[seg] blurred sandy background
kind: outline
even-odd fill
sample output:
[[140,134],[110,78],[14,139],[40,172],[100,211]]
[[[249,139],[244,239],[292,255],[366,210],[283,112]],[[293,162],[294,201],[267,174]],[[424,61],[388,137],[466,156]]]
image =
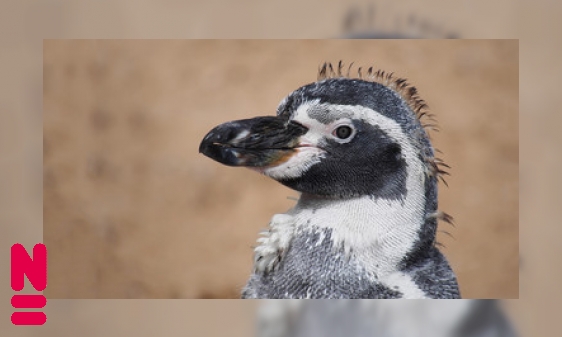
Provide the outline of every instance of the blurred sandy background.
[[110,41],[44,41],[43,92],[44,242],[50,250],[49,288],[45,291],[49,298],[238,298],[252,268],[252,245],[273,214],[284,212],[295,203],[287,198],[298,194],[249,170],[226,168],[198,154],[198,145],[205,134],[217,124],[230,120],[274,113],[279,100],[296,88],[315,80],[319,64],[325,60],[348,60],[360,65],[373,65],[411,79],[440,122],[442,131],[434,136],[434,145],[444,152],[443,159],[452,166],[449,188],[442,187],[441,208],[454,216],[458,227],[441,226],[456,239],[441,234],[438,239],[457,274],[464,298],[518,298],[518,44],[516,40],[474,41],[467,40],[417,41],[324,40],[306,41],[247,41],[233,40],[189,41]]
[[[42,239],[42,152],[42,91],[43,38],[122,38],[289,37],[293,38],[338,36],[343,33],[342,24],[350,2],[299,2],[298,12],[287,1],[278,5],[248,0],[247,7],[216,1],[202,3],[170,1],[154,3],[131,1],[100,1],[93,3],[54,1],[35,2],[4,1],[0,5],[0,67],[1,73],[0,120],[1,184],[0,201],[1,245],[6,252],[15,241],[30,247]],[[525,335],[556,335],[560,295],[555,258],[560,255],[559,200],[562,180],[557,177],[562,165],[558,147],[562,138],[556,127],[560,123],[557,105],[558,60],[562,59],[559,15],[562,4],[553,1],[515,2],[505,1],[433,1],[375,2],[385,10],[378,18],[415,13],[433,23],[440,24],[466,38],[520,38],[520,95],[521,103],[520,126],[520,200],[522,275],[520,301],[507,301],[511,313]],[[145,336],[163,332],[167,335],[200,335],[203,330],[208,335],[248,336],[251,332],[253,313],[248,312],[246,326],[233,326],[226,319],[242,311],[242,307],[226,308],[227,312],[200,310],[206,317],[197,316],[191,321],[192,308],[200,308],[199,301],[156,301],[152,300],[90,301],[49,300],[48,307],[49,324],[39,328],[12,327],[6,319],[12,310],[8,303],[11,292],[6,285],[0,292],[2,298],[0,331],[6,336],[117,335],[128,333]],[[7,258],[0,259],[0,274],[7,285],[9,266]],[[215,310],[225,307],[225,301],[212,301]]]

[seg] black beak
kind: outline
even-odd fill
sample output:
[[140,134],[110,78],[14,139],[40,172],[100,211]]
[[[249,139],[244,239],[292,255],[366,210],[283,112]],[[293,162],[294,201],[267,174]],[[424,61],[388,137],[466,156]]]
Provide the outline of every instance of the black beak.
[[205,136],[200,145],[199,152],[223,164],[230,166],[260,167],[275,166],[289,159],[295,152],[299,144],[299,137],[307,132],[307,128],[299,124],[279,117],[267,116],[224,123],[214,128]]

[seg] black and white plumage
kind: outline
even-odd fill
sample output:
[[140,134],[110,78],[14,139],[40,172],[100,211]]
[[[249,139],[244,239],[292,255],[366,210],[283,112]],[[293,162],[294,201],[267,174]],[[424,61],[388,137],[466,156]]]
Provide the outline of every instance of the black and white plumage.
[[450,217],[437,210],[437,181],[444,172],[431,144],[422,120],[427,114],[425,104],[418,96],[415,88],[390,73],[358,70],[358,79],[343,74],[341,61],[336,70],[328,63],[320,69],[318,81],[295,90],[280,103],[276,116],[259,117],[225,123],[216,127],[205,136],[200,146],[200,152],[221,163],[232,166],[245,166],[264,174],[301,193],[297,205],[286,213],[274,215],[256,250],[254,271],[243,292],[244,298],[460,298],[455,276],[444,257],[437,249],[435,239],[438,219],[450,221]]
[[256,332],[258,337],[408,337],[516,337],[517,333],[503,309],[501,303],[495,300],[395,301],[371,301],[351,300],[331,301],[327,300],[311,301],[302,300],[290,301],[271,300],[262,302],[258,312]]

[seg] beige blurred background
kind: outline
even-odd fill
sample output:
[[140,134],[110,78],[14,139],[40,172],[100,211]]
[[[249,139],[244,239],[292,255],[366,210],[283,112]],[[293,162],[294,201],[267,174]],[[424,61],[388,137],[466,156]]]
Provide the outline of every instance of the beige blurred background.
[[165,41],[130,40],[44,41],[43,90],[44,243],[49,247],[49,287],[45,292],[49,298],[237,298],[251,271],[255,241],[273,214],[287,211],[295,202],[287,199],[299,194],[249,170],[226,168],[197,153],[200,141],[213,126],[226,121],[274,113],[278,102],[295,88],[314,81],[319,64],[325,60],[344,60],[365,66],[372,65],[411,79],[441,124],[441,132],[434,135],[434,145],[444,152],[443,159],[452,166],[448,189],[442,186],[440,208],[455,216],[457,227],[440,226],[455,238],[441,235],[437,239],[447,247],[443,250],[457,274],[464,298],[518,298],[518,42],[514,40],[371,41],[367,40],[243,41],[239,40]]
[[[333,1],[328,5],[322,1],[299,2],[298,11],[286,1],[277,5],[258,1],[247,1],[247,6],[221,1],[191,2],[168,1],[151,3],[126,0],[88,2],[54,0],[50,1],[0,2],[0,90],[0,149],[1,156],[0,193],[0,221],[2,228],[0,244],[5,252],[14,241],[29,246],[42,241],[42,90],[43,38],[134,38],[287,37],[294,38],[339,36],[344,33],[342,23],[350,6],[348,1]],[[558,62],[562,57],[561,24],[559,18],[562,3],[550,1],[440,1],[376,1],[379,17],[409,16],[412,12],[465,38],[520,38],[521,83],[520,145],[521,245],[522,264],[521,301],[507,301],[509,311],[524,335],[554,335],[559,330],[556,326],[561,296],[556,259],[562,252],[559,243],[559,192],[562,187],[558,173],[562,167],[558,146],[562,140],[557,128],[560,121],[557,102]],[[238,329],[222,322],[239,311],[237,307],[228,312],[201,311],[208,314],[207,319],[189,320],[190,308],[200,308],[199,301],[182,301],[128,300],[114,301],[50,300],[47,307],[49,324],[39,328],[12,327],[6,319],[0,321],[0,331],[6,336],[58,336],[71,333],[85,336],[134,334],[146,337],[164,331],[169,335],[200,335],[202,330],[208,335],[246,336],[251,334],[251,323]],[[6,286],[0,289],[0,312],[4,318],[13,310],[8,304],[11,293]],[[0,260],[0,274],[7,285],[9,265],[6,258]],[[182,320],[164,318],[179,311]],[[213,301],[217,309],[223,307],[224,301]],[[181,308],[175,307],[176,302],[186,306]]]

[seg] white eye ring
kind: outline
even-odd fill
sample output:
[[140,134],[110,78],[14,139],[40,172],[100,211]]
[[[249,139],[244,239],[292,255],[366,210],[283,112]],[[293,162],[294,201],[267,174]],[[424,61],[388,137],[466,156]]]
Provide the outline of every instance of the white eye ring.
[[346,124],[341,124],[337,125],[333,128],[332,133],[331,133],[335,140],[340,143],[346,143],[352,140],[356,133],[354,126],[348,123],[344,123]]

